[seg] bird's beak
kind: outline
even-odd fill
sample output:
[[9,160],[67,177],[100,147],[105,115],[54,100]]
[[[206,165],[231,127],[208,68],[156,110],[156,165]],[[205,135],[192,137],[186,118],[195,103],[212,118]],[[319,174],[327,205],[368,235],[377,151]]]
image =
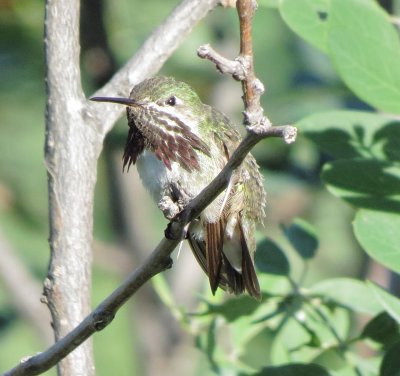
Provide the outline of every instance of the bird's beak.
[[128,106],[134,106],[132,107],[139,106],[143,106],[144,103],[137,101],[134,100],[130,98],[110,97],[93,97],[89,100],[100,102],[108,102],[120,104]]

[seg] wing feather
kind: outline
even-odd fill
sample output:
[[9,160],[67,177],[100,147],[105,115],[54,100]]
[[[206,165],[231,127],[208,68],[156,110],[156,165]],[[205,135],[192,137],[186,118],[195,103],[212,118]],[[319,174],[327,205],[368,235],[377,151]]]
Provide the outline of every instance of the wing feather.
[[221,220],[215,223],[205,223],[206,256],[208,274],[210,283],[211,289],[214,294],[219,285],[222,260],[223,236],[223,225]]
[[238,224],[240,232],[240,237],[242,248],[242,276],[244,285],[249,294],[255,298],[261,301],[261,295],[260,288],[257,276],[255,270],[253,260],[250,253],[245,235],[243,229],[241,221],[239,221]]

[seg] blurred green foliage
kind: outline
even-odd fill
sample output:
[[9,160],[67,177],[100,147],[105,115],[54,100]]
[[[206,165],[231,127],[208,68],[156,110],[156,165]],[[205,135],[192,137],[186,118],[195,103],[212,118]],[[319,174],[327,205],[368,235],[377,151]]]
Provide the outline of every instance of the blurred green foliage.
[[[184,344],[198,348],[190,369],[190,374],[297,375],[394,375],[398,368],[400,302],[395,296],[375,285],[361,281],[366,254],[360,252],[360,246],[374,259],[394,272],[399,272],[400,247],[398,238],[400,183],[399,149],[400,53],[399,36],[388,15],[374,0],[263,0],[254,20],[255,71],[267,88],[261,102],[274,124],[297,123],[301,134],[296,144],[288,147],[279,140],[265,141],[254,152],[264,173],[269,200],[267,227],[258,235],[260,242],[256,260],[264,297],[262,305],[246,297],[224,299],[223,294],[212,297],[205,291],[194,310],[179,306],[164,277],[157,277],[153,285],[160,298],[191,338]],[[22,261],[40,282],[45,276],[48,262],[46,172],[43,160],[45,87],[44,80],[43,33],[44,2],[31,0],[0,1],[0,226]],[[235,9],[216,8],[192,33],[165,65],[161,73],[174,76],[193,85],[205,101],[219,106],[240,123],[240,85],[218,74],[212,65],[197,58],[195,51],[200,44],[208,43],[232,58],[238,53],[238,23]],[[168,14],[179,0],[126,1],[105,1],[105,21],[108,38],[117,66],[122,65],[140,46],[147,36]],[[139,341],[135,335],[141,320],[133,304],[123,308],[111,326],[94,337],[97,375],[142,375],[146,366],[136,351]],[[42,350],[44,345],[29,325],[20,318],[5,288],[0,285],[0,371],[13,366],[24,356]],[[102,242],[118,242],[118,231],[113,214],[116,198],[113,194],[107,155],[100,160],[95,206],[95,238]],[[95,305],[116,286],[123,274],[98,263],[94,267],[93,300]],[[114,151],[122,150],[126,131],[122,121],[109,135],[106,145]],[[151,230],[143,230],[149,249],[166,224],[158,213]],[[83,59],[83,85],[88,96],[95,90],[92,73]],[[357,346],[366,347],[372,355],[363,357]],[[373,109],[396,114],[398,118],[380,113],[371,113]],[[361,315],[369,323],[363,326],[355,319]],[[383,334],[379,328],[390,328]]]

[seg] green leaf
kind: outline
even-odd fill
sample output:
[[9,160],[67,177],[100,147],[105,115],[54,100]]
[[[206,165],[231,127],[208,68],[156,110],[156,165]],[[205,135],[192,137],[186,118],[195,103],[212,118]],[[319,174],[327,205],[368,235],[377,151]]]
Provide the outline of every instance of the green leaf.
[[281,0],[259,0],[258,3],[259,6],[274,8],[277,8],[279,5],[279,1]]
[[400,299],[392,295],[385,290],[381,287],[373,283],[368,281],[367,283],[375,298],[388,313],[400,324]]
[[366,210],[359,210],[356,215],[353,225],[355,236],[363,248],[371,257],[384,265],[391,270],[400,273],[400,216],[399,212],[395,213],[391,213]]
[[391,117],[380,114],[358,111],[329,111],[325,112],[317,113],[303,119],[296,125],[303,134],[317,144],[318,147],[333,157],[338,158],[366,158],[390,161],[400,161],[400,150],[399,146],[400,132],[400,121],[395,121]]
[[211,369],[218,375],[220,370],[218,364],[215,358],[215,352],[217,347],[216,340],[216,319],[213,319],[208,328],[207,333],[202,333],[196,337],[195,344],[198,349],[204,352],[209,362]]
[[218,374],[219,374],[219,369],[218,364],[215,360],[214,358],[214,354],[216,347],[216,320],[214,319],[211,323],[208,329],[207,342],[207,344],[205,350],[210,363],[212,369]]
[[342,354],[342,349],[335,347],[331,347],[326,349],[319,353],[316,357],[312,359],[312,362],[321,366],[328,368],[332,370],[340,370],[344,368],[348,365]]
[[263,368],[260,372],[252,375],[254,376],[329,376],[330,374],[322,367],[318,365],[314,364],[289,364],[291,365],[275,366],[267,367]]
[[313,295],[317,295],[323,298],[331,300],[340,306],[346,307],[356,312],[365,313],[375,315],[382,310],[382,306],[374,298],[374,296],[370,289],[365,283],[355,279],[345,278],[337,278],[333,279],[328,279],[318,283],[311,287],[310,292]]
[[271,348],[273,341],[276,335],[275,331],[267,327],[265,327],[254,335],[247,341],[243,347],[243,354],[239,356],[240,361],[254,369],[258,369],[267,364],[270,364],[270,353],[269,349]]
[[328,47],[332,60],[344,82],[362,99],[371,105],[381,110],[393,113],[400,113],[400,43],[398,34],[395,28],[391,23],[390,17],[376,2],[361,0],[332,0],[329,16]]
[[294,248],[304,259],[308,259],[314,257],[316,253],[318,246],[318,239],[316,231],[309,223],[297,217],[290,226],[282,226],[283,231],[285,235],[291,244]]
[[264,273],[280,275],[288,275],[290,272],[290,266],[287,258],[282,250],[276,243],[269,239],[264,239],[257,247],[257,251],[255,255],[255,262],[257,269]]
[[359,370],[359,374],[364,376],[374,376],[379,374],[379,367],[381,363],[382,359],[382,355],[378,352],[373,356],[366,357],[362,352],[358,352],[357,356],[354,352],[351,355],[351,362],[348,362],[348,364],[351,368],[348,373],[342,375],[354,376],[354,369],[351,364],[356,364]]
[[323,51],[327,53],[327,23],[330,1],[328,0],[282,0],[279,8],[281,16],[290,28],[311,44]]
[[188,320],[185,311],[180,308],[175,301],[171,290],[164,275],[162,274],[156,274],[151,280],[154,289],[158,296],[165,305],[170,311],[176,320],[183,326],[188,325]]
[[400,342],[398,342],[389,349],[383,358],[381,365],[380,370],[379,376],[400,376]]
[[322,178],[329,184],[347,191],[360,193],[375,196],[383,195],[387,196],[400,194],[400,168],[394,167],[387,162],[371,159],[359,159],[340,160],[327,164],[322,173]]
[[376,342],[386,345],[390,345],[399,340],[399,325],[387,312],[382,312],[370,320],[364,328],[361,334],[362,338],[369,338]]
[[236,298],[232,298],[219,305],[208,303],[207,302],[208,308],[206,312],[200,314],[201,316],[208,315],[212,315],[219,314],[223,316],[228,322],[232,322],[241,317],[249,315],[253,313],[256,309],[260,307],[260,302],[254,299],[244,295]]
[[357,158],[349,160],[339,160],[325,165],[322,172],[322,178],[330,192],[336,196],[348,202],[353,206],[385,211],[396,212],[400,212],[400,165],[394,164],[384,161]]

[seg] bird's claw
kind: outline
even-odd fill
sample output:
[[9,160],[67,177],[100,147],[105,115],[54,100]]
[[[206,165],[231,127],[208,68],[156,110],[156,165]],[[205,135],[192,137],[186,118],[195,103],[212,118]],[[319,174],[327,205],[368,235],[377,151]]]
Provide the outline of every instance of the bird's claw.
[[175,202],[168,196],[163,196],[165,197],[162,197],[158,204],[158,208],[162,211],[166,219],[171,220],[175,217],[177,216],[181,209],[179,205]]

